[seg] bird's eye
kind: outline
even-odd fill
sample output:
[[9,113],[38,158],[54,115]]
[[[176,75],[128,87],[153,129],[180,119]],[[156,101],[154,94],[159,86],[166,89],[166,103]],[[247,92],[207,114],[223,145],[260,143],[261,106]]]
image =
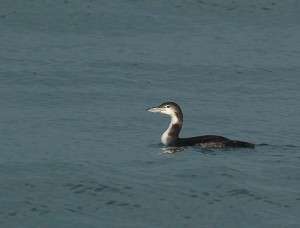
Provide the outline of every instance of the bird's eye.
[[167,105],[166,108],[170,108],[170,105]]

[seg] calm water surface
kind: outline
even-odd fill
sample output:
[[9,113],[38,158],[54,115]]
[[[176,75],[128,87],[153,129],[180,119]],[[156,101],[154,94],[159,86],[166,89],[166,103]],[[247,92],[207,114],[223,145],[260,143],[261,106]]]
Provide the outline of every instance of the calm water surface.
[[[0,155],[0,227],[7,227],[300,227],[300,192],[299,93],[300,55],[300,5],[298,1],[240,1],[226,2],[218,0],[208,1],[167,1],[163,2],[135,1],[10,1],[2,1],[0,12],[0,104],[1,108]],[[159,137],[169,124],[168,117],[145,112],[145,109],[159,104],[165,101],[175,101],[181,105],[186,117],[181,137],[214,134],[258,144],[255,149],[229,149],[213,150],[197,148],[187,148],[179,153],[164,155]]]

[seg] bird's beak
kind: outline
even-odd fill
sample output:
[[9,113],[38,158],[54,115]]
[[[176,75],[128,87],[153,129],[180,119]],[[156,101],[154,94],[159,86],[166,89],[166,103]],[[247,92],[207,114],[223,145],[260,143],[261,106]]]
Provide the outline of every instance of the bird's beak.
[[147,111],[157,113],[159,113],[165,110],[165,108],[153,107],[145,110]]

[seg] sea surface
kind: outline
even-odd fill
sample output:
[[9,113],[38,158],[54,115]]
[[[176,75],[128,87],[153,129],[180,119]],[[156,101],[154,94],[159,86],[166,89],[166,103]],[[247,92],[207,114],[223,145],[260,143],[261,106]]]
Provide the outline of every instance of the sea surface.
[[[235,1],[209,0],[190,1],[108,0],[2,0],[0,10],[0,228],[29,227],[126,227],[208,227],[244,227],[300,227],[300,5],[299,0],[239,0]],[[181,136],[186,137],[209,134],[221,135],[233,139],[256,143],[256,149],[209,149],[189,147],[178,153],[165,154],[159,138],[169,124],[169,117],[144,111],[165,101],[174,101],[181,105],[185,120]]]

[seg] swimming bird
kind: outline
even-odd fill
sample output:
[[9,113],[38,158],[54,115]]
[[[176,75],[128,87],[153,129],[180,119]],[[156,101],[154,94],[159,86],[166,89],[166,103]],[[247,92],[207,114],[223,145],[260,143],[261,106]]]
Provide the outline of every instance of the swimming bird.
[[161,137],[161,141],[164,145],[174,147],[198,146],[202,147],[211,148],[237,147],[254,148],[255,144],[250,143],[241,141],[233,140],[221,136],[213,135],[207,135],[195,137],[187,138],[179,138],[179,134],[183,124],[183,114],[181,109],[179,105],[173,102],[165,102],[158,106],[147,109],[146,111],[163,114],[167,115],[171,117],[171,121],[169,126],[167,130],[163,133]]

